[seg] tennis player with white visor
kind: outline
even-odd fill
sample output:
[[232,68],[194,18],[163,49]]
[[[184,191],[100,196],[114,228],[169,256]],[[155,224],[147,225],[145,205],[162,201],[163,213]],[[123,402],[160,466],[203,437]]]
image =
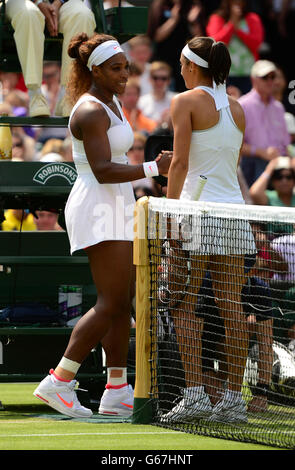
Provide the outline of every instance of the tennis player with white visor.
[[[183,249],[190,250],[191,258],[192,280],[179,310],[172,312],[176,332],[185,373],[186,387],[183,391],[183,397],[174,408],[163,416],[163,420],[176,421],[189,421],[200,418],[226,422],[247,422],[246,406],[242,396],[241,390],[248,349],[248,333],[241,302],[241,290],[247,278],[244,266],[244,254],[253,254],[257,252],[251,228],[247,221],[239,221],[240,225],[236,227],[224,220],[215,221],[203,214],[199,218],[199,226],[192,228],[192,241],[183,243]],[[231,65],[230,55],[224,43],[215,41],[209,37],[195,37],[185,46],[180,57],[181,73],[188,90],[175,96],[172,101],[171,112],[174,131],[173,157],[168,176],[167,198],[173,199],[206,201],[216,203],[245,204],[238,182],[237,171],[245,126],[244,113],[239,103],[226,95],[226,81]],[[202,375],[202,337],[203,319],[194,315],[196,296],[202,284],[204,275],[210,273],[216,302],[225,325],[225,346],[227,357],[228,388],[223,394],[219,402],[213,406],[206,392]],[[196,194],[201,175],[206,178],[200,194]],[[239,240],[235,236],[234,229],[239,229]],[[190,331],[189,338],[186,337],[186,331]],[[187,357],[194,358],[188,363]]]

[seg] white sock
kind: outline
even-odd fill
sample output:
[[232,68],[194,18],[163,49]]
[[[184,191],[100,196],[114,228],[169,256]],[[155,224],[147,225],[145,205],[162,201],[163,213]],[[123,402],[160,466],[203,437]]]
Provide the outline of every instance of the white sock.
[[75,361],[69,359],[65,357],[62,357],[61,361],[59,362],[58,366],[66,370],[75,374],[76,375],[81,365],[81,364]]
[[[108,388],[112,388],[112,387],[116,388],[120,388],[123,386],[127,385],[127,368],[115,367],[111,367],[107,368],[107,384]],[[114,371],[121,371],[122,375],[119,377],[114,377],[115,374],[111,373]]]

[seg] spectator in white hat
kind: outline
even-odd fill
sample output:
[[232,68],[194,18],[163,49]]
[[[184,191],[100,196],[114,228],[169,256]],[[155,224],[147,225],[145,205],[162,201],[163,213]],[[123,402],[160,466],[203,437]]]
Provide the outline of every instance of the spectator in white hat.
[[285,112],[283,104],[273,98],[273,89],[275,77],[276,67],[274,63],[267,60],[258,60],[252,67],[251,72],[252,88],[250,92],[242,96],[239,101],[244,110],[246,121],[246,126],[243,145],[241,151],[241,167],[249,188],[263,172],[270,161],[279,156],[288,154],[287,147],[290,142],[290,138],[284,116]]

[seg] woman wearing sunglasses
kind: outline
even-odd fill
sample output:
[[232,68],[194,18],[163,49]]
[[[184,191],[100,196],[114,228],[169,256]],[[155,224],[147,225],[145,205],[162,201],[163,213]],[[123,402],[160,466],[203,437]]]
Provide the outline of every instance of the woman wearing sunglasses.
[[[287,207],[295,207],[295,195],[294,191],[295,183],[295,167],[290,158],[279,156],[269,162],[264,171],[251,187],[250,190],[250,195],[254,204]],[[293,226],[289,224],[285,225],[279,224],[273,224],[269,228],[270,234],[269,232],[270,239],[283,233],[291,233],[293,230]]]

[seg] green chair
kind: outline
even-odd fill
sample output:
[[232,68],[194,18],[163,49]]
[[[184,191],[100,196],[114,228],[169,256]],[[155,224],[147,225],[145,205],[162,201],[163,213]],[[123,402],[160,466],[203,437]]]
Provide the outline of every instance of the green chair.
[[[116,36],[121,44],[136,35],[145,33],[147,29],[148,11],[148,1],[141,1],[133,2],[135,6],[129,8],[121,6],[121,0],[119,0],[119,7],[104,10],[103,4],[103,0],[90,0],[90,4],[96,20],[96,31]],[[18,58],[13,35],[14,31],[5,13],[5,0],[0,0],[0,70],[8,72],[22,72]],[[63,37],[61,33],[56,37],[51,37],[46,29],[45,32],[44,61],[61,61],[62,43]]]

